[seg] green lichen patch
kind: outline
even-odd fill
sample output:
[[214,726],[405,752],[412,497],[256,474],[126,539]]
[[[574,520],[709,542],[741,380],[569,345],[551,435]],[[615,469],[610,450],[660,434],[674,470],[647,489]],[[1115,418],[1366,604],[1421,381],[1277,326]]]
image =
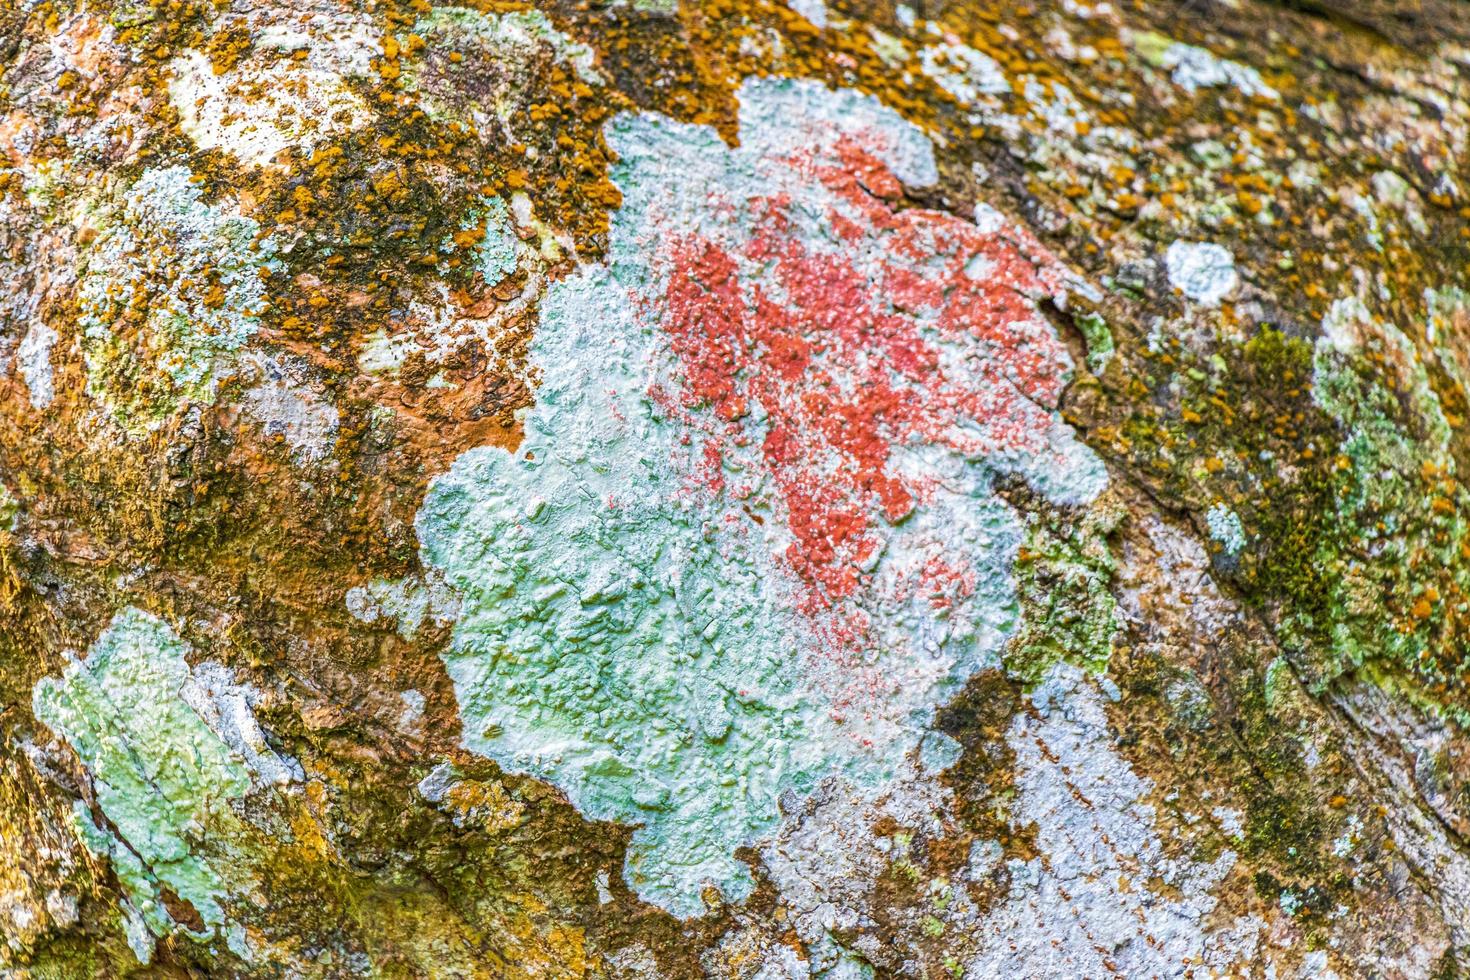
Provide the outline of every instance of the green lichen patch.
[[1344,436],[1336,460],[1330,531],[1313,556],[1324,568],[1331,641],[1323,671],[1327,676],[1361,666],[1408,674],[1456,708],[1463,681],[1465,628],[1470,624],[1470,557],[1465,551],[1470,498],[1456,477],[1457,464],[1451,452],[1452,432],[1411,342],[1392,325],[1376,319],[1360,302],[1336,303],[1315,350],[1313,398],[1340,426]]
[[[1334,304],[1316,341],[1265,324],[1242,340],[1158,337],[1154,348],[1125,354],[1138,372],[1126,381],[1113,374],[1077,394],[1077,410],[1093,414],[1092,434],[1159,492],[1188,506],[1219,570],[1270,616],[1299,670],[1319,690],[1347,670],[1401,676],[1443,709],[1459,710],[1470,555],[1464,552],[1466,499],[1457,479],[1454,431],[1423,360],[1405,334],[1354,299]],[[1116,424],[1100,419],[1123,405]]]
[[[244,763],[181,696],[190,676],[186,644],[161,621],[131,606],[119,613],[82,660],[73,660],[59,677],[39,681],[33,699],[36,717],[69,742],[91,774],[102,823],[79,801],[75,814],[76,832],[94,853],[110,857],[136,916],[152,935],[165,936],[182,927],[202,938],[212,934],[227,921],[223,902],[230,890],[243,884],[221,860],[238,828],[230,804],[250,790],[250,775]],[[138,935],[134,947],[146,962],[153,942]]]
[[1021,491],[1010,494],[1010,500],[1030,499],[1026,537],[1017,556],[1014,572],[1022,610],[1021,625],[1007,646],[1004,658],[1007,672],[1028,685],[1038,683],[1059,660],[1096,672],[1105,670],[1121,625],[1111,585],[1117,562],[1107,541],[1127,512],[1117,501],[1105,496],[1073,514],[1043,505],[1035,507],[1035,498]]

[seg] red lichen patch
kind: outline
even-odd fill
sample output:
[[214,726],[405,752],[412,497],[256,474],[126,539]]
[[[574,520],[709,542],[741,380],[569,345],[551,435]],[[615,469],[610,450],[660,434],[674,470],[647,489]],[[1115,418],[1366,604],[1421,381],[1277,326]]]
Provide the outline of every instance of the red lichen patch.
[[[1063,349],[1030,300],[1060,290],[1062,269],[1037,267],[1012,239],[932,211],[898,211],[865,191],[862,180],[898,183],[878,159],[850,144],[842,148],[850,169],[817,168],[818,178],[853,206],[848,215],[833,215],[852,252],[824,253],[798,237],[789,221],[790,202],[777,197],[750,201],[756,230],[736,254],[698,235],[670,238],[662,248],[670,280],[659,313],[685,371],[681,407],[710,406],[720,420],[737,420],[758,400],[771,416],[763,455],[782,492],[796,538],[788,557],[828,602],[851,594],[856,582],[855,566],[873,546],[867,513],[874,508],[889,522],[900,521],[926,492],[925,483],[892,476],[895,451],[906,445],[936,442],[970,459],[996,452],[1044,453],[1067,363]],[[961,369],[945,364],[944,347],[953,343],[985,352]],[[774,269],[769,281],[742,279],[740,265],[755,263]],[[966,273],[976,262],[986,265],[984,279]],[[819,468],[839,459],[836,478]]]
[[[1068,271],[1017,228],[989,231],[937,211],[894,208],[901,189],[894,174],[867,146],[884,144],[879,133],[863,143],[844,139],[833,154],[801,153],[782,163],[813,182],[813,199],[831,202],[825,219],[838,244],[812,231],[784,189],[746,200],[711,202],[714,209],[750,224],[731,241],[676,228],[663,230],[656,259],[664,292],[649,303],[648,318],[667,334],[679,366],[675,390],[655,386],[650,395],[666,415],[687,425],[689,492],[724,495],[737,501],[765,499],[772,486],[791,537],[783,558],[803,588],[795,603],[818,637],[842,689],[830,691],[834,712],[869,711],[899,679],[872,668],[877,629],[871,610],[880,603],[920,601],[943,611],[974,594],[980,571],[964,548],[919,560],[881,597],[871,572],[892,526],[934,498],[954,491],[931,465],[905,466],[908,454],[936,450],[946,457],[975,461],[994,455],[1060,462],[1054,413],[1069,364],[1063,347],[1034,303],[1064,291]],[[763,434],[757,437],[741,421],[758,408],[763,414]]]

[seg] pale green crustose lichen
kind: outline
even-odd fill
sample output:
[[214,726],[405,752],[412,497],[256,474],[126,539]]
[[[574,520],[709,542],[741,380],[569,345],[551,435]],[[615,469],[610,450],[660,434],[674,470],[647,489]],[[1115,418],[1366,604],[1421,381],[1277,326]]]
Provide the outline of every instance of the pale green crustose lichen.
[[[957,419],[945,436],[978,447],[965,451],[916,439],[894,447],[890,471],[922,486],[923,504],[874,528],[883,541],[858,570],[873,583],[837,615],[802,607],[803,588],[784,556],[793,546],[790,515],[760,449],[774,425],[760,404],[720,431],[738,430],[714,474],[701,475],[704,408],[693,422],[661,393],[680,390],[686,373],[649,301],[667,282],[645,246],[648,237],[698,231],[715,237],[752,235],[744,212],[710,205],[707,187],[747,201],[786,190],[809,201],[792,232],[806,242],[827,242],[843,200],[788,160],[812,141],[802,119],[815,119],[832,140],[866,140],[892,169],[919,184],[935,180],[932,151],[922,134],[864,97],[791,82],[762,82],[742,89],[742,145],[733,151],[712,130],[645,116],[623,117],[608,134],[622,161],[616,176],[625,204],[614,218],[611,257],[547,289],[531,358],[543,379],[519,450],[471,449],[432,485],[416,520],[423,561],[461,596],[460,611],[444,661],[459,700],[465,747],[559,786],[585,816],[633,825],[625,872],[634,891],[683,917],[700,914],[705,884],[736,900],[753,885],[735,850],[765,837],[779,823],[782,794],[803,795],[828,776],[871,788],[882,783],[931,737],[933,710],[974,671],[997,660],[1020,611],[1011,569],[1024,529],[992,484],[996,472],[1016,474],[1053,501],[1084,504],[1106,484],[1105,471],[1052,413],[1039,416],[1040,435],[1016,434],[1011,413]],[[937,368],[967,390],[984,390],[978,373],[987,353],[957,340],[937,344]],[[876,637],[874,649],[851,654],[840,637],[845,628]],[[1039,314],[1033,326],[1061,348]],[[834,357],[824,362],[834,374],[849,370]],[[943,759],[943,746],[928,745],[927,759]]]
[[[103,829],[81,801],[75,805],[75,825],[81,839],[93,852],[110,857],[131,905],[153,936],[164,936],[181,928],[164,905],[164,888],[191,906],[203,923],[202,939],[227,923],[222,901],[241,881],[220,863],[239,824],[230,804],[251,790],[251,774],[245,759],[190,706],[192,677],[185,655],[188,647],[163,621],[130,606],[119,613],[82,659],[69,662],[59,678],[43,678],[32,693],[35,716],[70,744],[92,777],[97,804],[109,827]],[[144,959],[151,947],[130,934],[135,949]]]

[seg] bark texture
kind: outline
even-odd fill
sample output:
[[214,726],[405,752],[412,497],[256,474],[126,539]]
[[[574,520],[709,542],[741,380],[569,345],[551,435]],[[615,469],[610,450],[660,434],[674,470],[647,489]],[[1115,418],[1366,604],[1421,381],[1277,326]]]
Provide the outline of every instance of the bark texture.
[[710,0],[437,4],[426,0],[0,0],[0,976],[13,977],[971,978],[1012,977],[1457,977],[1470,974],[1470,496],[1459,468],[1470,465],[1470,30],[1458,3],[1048,0],[1021,3]]

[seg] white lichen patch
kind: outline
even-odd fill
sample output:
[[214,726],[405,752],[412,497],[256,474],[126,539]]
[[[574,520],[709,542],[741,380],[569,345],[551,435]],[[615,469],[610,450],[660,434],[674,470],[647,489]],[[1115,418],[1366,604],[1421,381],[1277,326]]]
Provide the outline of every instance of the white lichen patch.
[[1067,86],[1054,80],[1045,83],[1028,75],[1023,82],[1023,93],[1030,111],[1044,122],[1050,131],[1060,137],[1074,137],[1091,123],[1092,115]]
[[1229,839],[1238,839],[1244,831],[1244,814],[1239,810],[1227,807],[1216,807],[1211,810],[1211,815],[1222,833]]
[[823,0],[791,0],[791,9],[806,19],[810,23],[819,28],[826,28],[828,24],[828,10]]
[[[991,487],[994,473],[1017,473],[1054,500],[1084,502],[1103,489],[1105,471],[1053,411],[1070,362],[1036,301],[1065,292],[1072,276],[1014,224],[991,233],[939,212],[894,211],[881,196],[938,179],[926,137],[871,98],[810,83],[752,80],[741,89],[740,147],[731,149],[713,130],[644,115],[623,117],[610,130],[625,204],[613,219],[611,258],[547,289],[532,356],[542,380],[520,450],[471,449],[432,485],[416,521],[424,565],[440,572],[462,601],[445,665],[455,685],[467,748],[557,785],[587,817],[635,825],[624,872],[634,891],[683,917],[700,913],[705,884],[739,899],[752,881],[734,852],[777,827],[781,794],[805,795],[823,777],[841,775],[854,786],[882,786],[927,736],[933,711],[976,668],[996,661],[1018,613],[1010,568],[1024,528]],[[365,611],[387,595],[366,589],[350,599]],[[732,378],[725,372],[738,351],[757,359]]]
[[391,375],[400,370],[409,354],[415,350],[414,338],[407,335],[390,335],[386,330],[379,328],[365,338],[357,357],[357,368],[364,375]]
[[927,46],[920,51],[920,62],[926,74],[963,106],[971,106],[983,95],[1008,95],[1011,91],[1011,85],[999,63],[984,53],[956,41],[938,45]]
[[250,59],[219,75],[206,54],[189,50],[171,61],[170,98],[179,115],[180,126],[200,149],[217,149],[230,153],[247,166],[275,165],[284,150],[294,147],[307,154],[318,142],[365,125],[372,117],[364,101],[346,87],[342,78],[325,70],[303,66],[290,58]]
[[1228,59],[1221,58],[1204,48],[1175,41],[1153,32],[1130,32],[1129,39],[1135,48],[1153,65],[1169,72],[1173,83],[1191,94],[1206,88],[1230,87],[1248,97],[1259,97],[1275,101],[1280,99],[1279,93],[1264,81],[1256,69]]
[[1218,58],[1206,49],[1176,42],[1163,53],[1161,66],[1171,71],[1171,79],[1178,85],[1191,93],[1203,88],[1229,86],[1248,96],[1258,96],[1274,100],[1279,99],[1279,93],[1264,82],[1256,69],[1225,59]]
[[219,379],[231,369],[233,357],[256,331],[265,300],[262,270],[278,268],[273,239],[257,237],[258,224],[234,211],[227,202],[205,203],[187,167],[176,166],[145,171],[116,205],[99,212],[100,233],[82,258],[77,293],[83,352],[88,370],[88,391],[133,431],[154,427],[184,404],[213,402]]
[[[841,780],[828,780],[799,805],[777,835],[763,845],[760,856],[785,908],[791,911],[791,925],[805,945],[809,957],[793,971],[776,976],[860,979],[873,976],[870,962],[885,962],[885,951],[873,935],[861,935],[868,923],[871,884],[897,869],[912,870],[910,848],[915,830],[938,838],[954,827],[953,798],[948,790],[911,767],[904,767],[889,784],[877,792],[865,792]],[[936,922],[953,933],[972,930],[982,915],[964,887],[954,890],[951,901],[936,909]],[[777,961],[783,943],[761,950],[761,957]],[[908,829],[880,836],[871,828],[885,824]],[[726,941],[733,944],[739,934],[731,932]],[[856,941],[841,938],[857,933]]]
[[1034,825],[1041,856],[1027,861],[1010,862],[1011,891],[1003,903],[982,920],[983,950],[966,965],[966,977],[1039,976],[1184,976],[1191,965],[1221,968],[1249,961],[1258,941],[1257,928],[1247,921],[1216,932],[1206,926],[1219,901],[1212,892],[1234,865],[1235,855],[1227,849],[1208,865],[1175,856],[1156,828],[1155,808],[1144,800],[1151,788],[1114,749],[1101,693],[1077,668],[1059,663],[1031,698],[1034,711],[1017,714],[1007,740],[1016,753],[1016,799],[1010,820],[1018,826]]
[[344,597],[345,606],[353,616],[362,622],[374,624],[387,620],[395,623],[398,631],[404,638],[412,638],[427,620],[441,626],[452,623],[459,613],[459,599],[439,575],[431,571],[423,580],[413,578],[392,581],[378,580],[348,590]]
[[381,28],[368,13],[343,5],[322,7],[306,6],[293,9],[294,16],[289,19],[269,19],[253,32],[252,54],[262,52],[265,56],[288,55],[299,64],[316,71],[330,73],[343,79],[368,75],[372,70],[372,59],[381,53]]
[[411,689],[400,693],[400,700],[402,707],[397,719],[398,726],[403,730],[410,731],[416,728],[421,724],[426,706],[426,700],[423,694],[416,690]]
[[263,355],[247,359],[257,381],[242,394],[241,401],[267,437],[279,438],[292,447],[294,457],[300,462],[317,462],[329,456],[335,446],[340,419],[338,411],[318,385],[311,383],[305,366],[288,361]]
[[35,409],[44,409],[50,406],[55,396],[54,372],[51,358],[53,349],[58,339],[57,333],[39,320],[35,320],[31,324],[16,351],[15,359],[18,372],[26,386],[30,403]]
[[557,57],[572,67],[583,82],[599,85],[606,81],[597,66],[594,50],[560,31],[543,13],[534,9],[487,16],[467,8],[440,8],[419,24],[434,30],[451,21],[477,38],[488,43],[509,60],[528,57],[535,46],[544,45],[550,47]]
[[195,666],[180,690],[180,695],[212,732],[232,750],[234,757],[243,761],[252,778],[252,791],[264,786],[278,786],[304,780],[304,773],[295,759],[279,756],[269,743],[255,716],[255,710],[262,702],[262,693],[251,685],[238,683],[230,669],[219,663],[207,661]]
[[134,607],[122,609],[81,660],[72,659],[58,678],[42,678],[32,692],[35,717],[70,744],[91,776],[96,803],[107,823],[104,829],[80,800],[75,807],[76,832],[94,853],[110,857],[131,903],[152,935],[164,936],[180,928],[162,901],[162,889],[167,888],[197,913],[208,935],[226,923],[225,897],[250,882],[228,856],[239,822],[230,805],[256,785],[299,779],[299,770],[269,748],[250,708],[258,695],[235,682],[227,668],[212,663],[192,670],[185,658],[188,647],[164,622]]
[[1164,257],[1169,283],[1191,300],[1206,306],[1216,306],[1237,287],[1239,278],[1232,255],[1228,249],[1216,243],[1177,240],[1169,246]]
[[1238,556],[1247,543],[1244,529],[1238,516],[1230,507],[1222,502],[1217,502],[1206,513],[1206,524],[1210,536],[1222,549],[1228,557]]
[[1429,227],[1425,219],[1421,202],[1415,188],[1398,173],[1390,170],[1381,170],[1374,173],[1370,179],[1375,198],[1380,205],[1400,213],[1413,231],[1420,235],[1429,235]]

